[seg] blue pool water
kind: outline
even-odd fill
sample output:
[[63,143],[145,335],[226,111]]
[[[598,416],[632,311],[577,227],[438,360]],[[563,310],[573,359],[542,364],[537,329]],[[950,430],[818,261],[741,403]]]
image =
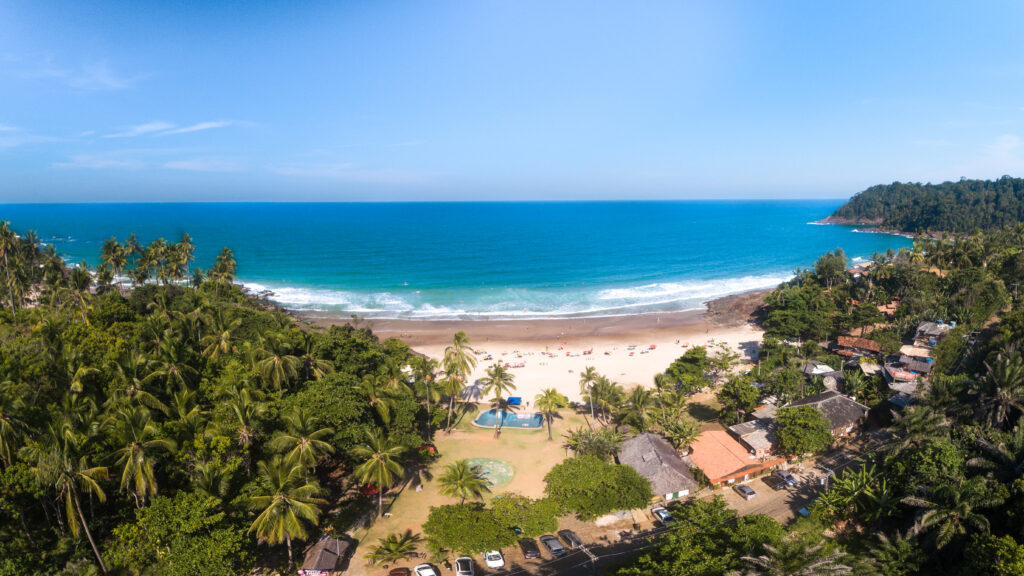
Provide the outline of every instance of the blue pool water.
[[0,220],[9,220],[16,233],[32,230],[69,260],[98,263],[103,240],[113,235],[123,241],[131,232],[147,244],[159,236],[175,242],[187,231],[195,240],[196,265],[206,270],[224,245],[233,249],[238,265],[238,280],[255,290],[270,289],[277,304],[313,314],[412,319],[493,319],[589,317],[697,309],[707,300],[748,290],[772,287],[791,277],[795,268],[810,268],[821,253],[841,246],[851,258],[868,258],[874,253],[911,245],[908,239],[896,236],[855,232],[851,227],[808,224],[832,214],[841,200],[807,201],[544,202],[446,203],[242,203],[0,205]]
[[[533,429],[543,427],[543,418],[540,413],[518,414],[514,412],[503,412],[502,425],[503,428],[524,428]],[[497,419],[497,411],[492,409],[480,414],[474,422],[475,425],[485,427],[494,427]]]

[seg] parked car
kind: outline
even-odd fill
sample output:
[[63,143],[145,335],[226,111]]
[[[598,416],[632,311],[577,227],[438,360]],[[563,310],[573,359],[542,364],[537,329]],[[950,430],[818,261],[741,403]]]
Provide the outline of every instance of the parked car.
[[416,576],[439,576],[439,573],[429,564],[421,564],[414,567],[414,571]]
[[783,482],[787,485],[795,488],[798,484],[797,478],[792,474],[785,470],[776,470],[771,474]]
[[756,497],[756,493],[753,488],[747,485],[742,484],[734,485],[734,490],[742,497],[746,500],[751,500]]
[[549,535],[544,535],[539,538],[541,543],[545,546],[553,557],[559,557],[565,555],[567,551],[560,541],[555,536]]
[[518,541],[518,543],[526,559],[531,559],[540,557],[540,550],[534,538],[523,538]]
[[503,568],[505,564],[503,556],[501,552],[497,550],[493,550],[485,553],[484,556],[485,563],[488,568],[498,569]]
[[568,529],[564,529],[557,532],[558,535],[569,549],[576,549],[583,546],[582,540],[571,530]]
[[651,510],[652,513],[658,522],[659,521],[662,525],[666,526],[670,525],[674,523],[674,519],[670,512],[666,508],[662,507],[656,507]]
[[472,559],[469,557],[460,557],[455,560],[455,572],[456,576],[475,576],[474,568]]
[[407,568],[396,568],[392,569],[388,572],[388,576],[411,576],[411,571]]

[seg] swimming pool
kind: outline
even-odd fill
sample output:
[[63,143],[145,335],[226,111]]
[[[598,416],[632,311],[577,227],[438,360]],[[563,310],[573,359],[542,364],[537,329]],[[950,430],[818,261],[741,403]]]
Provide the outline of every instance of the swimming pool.
[[[503,414],[501,428],[540,429],[543,425],[543,416],[539,413],[532,413],[520,414],[505,411]],[[479,415],[473,423],[478,426],[485,427],[494,427],[497,419],[497,410],[491,409]]]

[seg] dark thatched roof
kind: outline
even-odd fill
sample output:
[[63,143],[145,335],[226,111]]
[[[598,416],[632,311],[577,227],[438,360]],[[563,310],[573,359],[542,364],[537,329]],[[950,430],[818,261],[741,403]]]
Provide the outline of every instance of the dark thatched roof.
[[328,537],[325,537],[319,541],[312,547],[308,551],[305,556],[304,561],[299,572],[301,574],[305,571],[332,571],[336,570],[339,562],[349,553],[350,543],[346,541]]
[[867,407],[836,391],[828,391],[807,397],[789,404],[793,406],[814,406],[830,421],[832,430],[843,429],[856,424],[864,418],[868,411]]
[[646,433],[638,435],[623,442],[618,454],[620,464],[631,466],[642,476],[649,480],[654,494],[661,495],[696,489],[698,485],[691,474],[689,468],[665,439],[654,434]]

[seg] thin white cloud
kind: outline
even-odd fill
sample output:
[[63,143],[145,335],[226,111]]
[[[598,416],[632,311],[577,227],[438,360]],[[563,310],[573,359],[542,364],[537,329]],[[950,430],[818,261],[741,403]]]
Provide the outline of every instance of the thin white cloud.
[[127,138],[162,132],[175,128],[174,124],[161,121],[156,121],[133,126],[119,132],[104,135],[104,138]]
[[160,134],[161,136],[166,135],[181,134],[220,128],[230,126],[233,122],[225,121],[208,121],[198,123],[188,126],[165,131]]
[[118,157],[109,157],[90,155],[74,155],[69,161],[65,162],[54,163],[53,166],[57,168],[70,169],[117,169],[138,170],[146,167],[147,164],[143,161],[138,159]]
[[107,62],[103,60],[88,62],[76,67],[57,64],[51,55],[40,59],[8,58],[3,60],[6,64],[0,71],[28,80],[50,80],[62,83],[74,89],[94,91],[114,91],[132,88],[143,76],[124,76],[114,71]]
[[0,132],[5,132],[16,131],[17,129],[16,127],[8,125],[2,124],[0,124]]
[[179,160],[162,163],[162,167],[166,169],[199,172],[236,172],[242,169],[238,163],[226,160],[207,158],[194,158],[196,159]]

